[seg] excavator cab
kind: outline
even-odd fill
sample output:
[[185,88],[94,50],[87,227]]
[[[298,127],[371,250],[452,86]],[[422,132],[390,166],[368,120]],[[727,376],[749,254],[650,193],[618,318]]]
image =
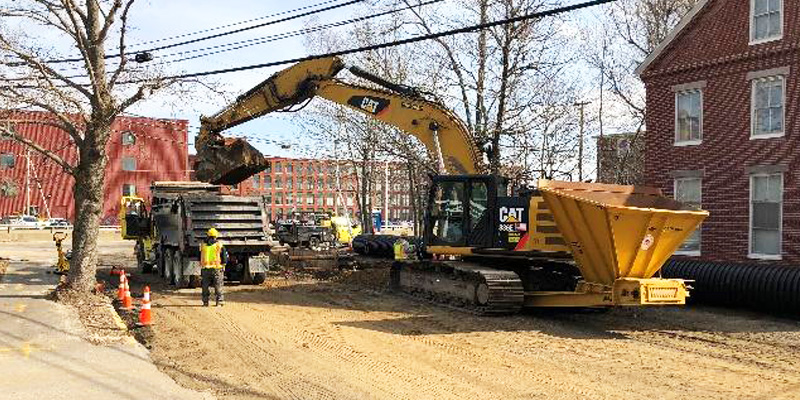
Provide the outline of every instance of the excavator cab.
[[501,242],[497,230],[497,218],[493,217],[498,213],[497,204],[505,198],[508,184],[507,179],[491,175],[439,175],[433,177],[429,194],[427,225],[425,231],[425,241],[427,246],[443,246],[452,248],[469,247],[485,248],[498,246]]

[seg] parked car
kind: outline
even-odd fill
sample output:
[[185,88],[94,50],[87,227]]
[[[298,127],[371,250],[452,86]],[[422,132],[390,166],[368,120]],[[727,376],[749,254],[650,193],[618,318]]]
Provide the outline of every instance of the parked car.
[[16,220],[12,220],[11,225],[21,228],[40,229],[40,222],[35,216],[25,215],[20,217]]

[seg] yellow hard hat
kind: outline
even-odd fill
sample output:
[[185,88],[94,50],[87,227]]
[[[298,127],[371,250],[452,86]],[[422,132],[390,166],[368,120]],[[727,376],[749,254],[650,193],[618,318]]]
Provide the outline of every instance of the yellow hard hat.
[[210,228],[207,233],[208,236],[211,237],[217,237],[219,236],[219,232],[214,228]]

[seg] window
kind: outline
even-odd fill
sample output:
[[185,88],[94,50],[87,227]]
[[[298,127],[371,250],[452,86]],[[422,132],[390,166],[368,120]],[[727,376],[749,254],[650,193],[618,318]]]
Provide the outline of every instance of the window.
[[306,204],[309,205],[313,205],[314,203],[314,195],[311,193],[307,193],[306,196]]
[[123,184],[122,187],[122,195],[125,196],[132,196],[136,195],[136,188],[135,184]]
[[265,178],[263,182],[263,185],[264,189],[270,189],[272,185],[272,177],[270,176],[265,176]]
[[[676,178],[674,184],[674,199],[692,208],[701,209],[702,193],[702,182],[701,178]],[[683,243],[677,251],[677,254],[700,256],[701,231],[701,227],[698,227]]]
[[121,136],[121,142],[123,146],[131,146],[135,144],[136,142],[136,136],[130,131],[124,131]]
[[688,145],[699,144],[702,138],[702,91],[698,89],[682,91],[676,93],[675,142],[676,145]]
[[434,193],[433,204],[431,208],[432,225],[431,229],[435,241],[447,243],[458,243],[462,241],[464,237],[463,230],[463,218],[465,182],[442,182],[437,185]]
[[782,38],[782,18],[783,0],[751,0],[750,40],[750,44],[755,44]]
[[277,173],[282,173],[283,167],[282,169],[282,164],[279,162],[273,162],[273,170]]
[[277,177],[275,181],[275,188],[278,189],[282,189],[283,187],[283,180],[281,177]]
[[15,167],[15,156],[12,154],[0,154],[0,169],[11,169]]
[[785,84],[783,76],[773,76],[754,80],[752,90],[752,107],[751,117],[752,125],[751,138],[765,138],[783,136],[784,132],[784,92]]
[[136,159],[132,157],[123,157],[122,160],[122,170],[125,171],[135,171],[136,169]]
[[750,196],[751,200],[750,215],[750,258],[757,258],[780,259],[781,253],[782,211],[783,176],[780,172],[772,174],[755,174],[750,176]]
[[260,176],[258,175],[254,175],[253,178],[253,188],[256,189],[260,189],[261,185],[260,180]]
[[12,136],[9,134],[5,132],[16,133],[16,123],[9,121],[0,122],[0,141],[12,140]]

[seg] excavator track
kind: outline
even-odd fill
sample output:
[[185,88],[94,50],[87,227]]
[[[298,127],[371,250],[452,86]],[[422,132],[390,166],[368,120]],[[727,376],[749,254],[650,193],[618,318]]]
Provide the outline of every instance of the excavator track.
[[509,314],[518,312],[523,305],[524,293],[522,282],[516,272],[497,269],[463,262],[406,261],[393,263],[390,278],[390,287],[415,297],[481,314]]

